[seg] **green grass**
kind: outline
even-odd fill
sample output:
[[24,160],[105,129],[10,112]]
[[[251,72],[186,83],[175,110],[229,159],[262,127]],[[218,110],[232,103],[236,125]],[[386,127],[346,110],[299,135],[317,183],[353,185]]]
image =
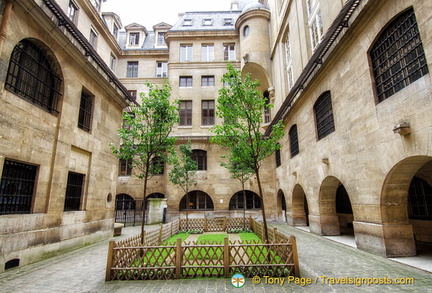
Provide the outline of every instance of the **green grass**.
[[259,243],[261,243],[261,239],[254,233],[239,233],[239,236],[242,242],[247,241],[259,241]]
[[176,234],[170,237],[165,241],[164,240],[164,244],[176,242],[177,240],[177,238],[181,238],[183,242],[188,236],[189,238],[190,234],[185,232],[181,232],[181,233]]
[[222,243],[224,242],[224,238],[229,236],[226,234],[205,234],[200,236],[199,236],[197,240],[197,243]]

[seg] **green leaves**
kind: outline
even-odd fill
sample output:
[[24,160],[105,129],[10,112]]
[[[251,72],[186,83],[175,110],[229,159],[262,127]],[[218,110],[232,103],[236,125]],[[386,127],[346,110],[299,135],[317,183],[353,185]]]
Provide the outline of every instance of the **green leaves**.
[[187,194],[190,186],[196,182],[193,178],[198,169],[197,163],[192,158],[192,154],[191,143],[189,139],[187,144],[179,146],[180,153],[178,155],[175,151],[170,158],[170,164],[173,166],[169,174],[170,181],[174,184],[177,185]]

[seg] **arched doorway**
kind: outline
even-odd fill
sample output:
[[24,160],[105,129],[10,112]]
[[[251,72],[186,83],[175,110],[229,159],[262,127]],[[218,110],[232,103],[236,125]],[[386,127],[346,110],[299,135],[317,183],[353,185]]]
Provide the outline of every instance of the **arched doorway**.
[[285,196],[282,190],[280,190],[278,191],[277,200],[277,215],[278,221],[282,221],[286,223],[287,221],[287,213],[286,215],[287,210]]
[[385,256],[405,256],[431,254],[432,250],[432,209],[432,157],[426,156],[413,156],[405,159],[401,161],[392,168],[386,178],[383,185],[381,197],[381,207],[383,227],[387,236],[384,240],[385,250]]
[[134,198],[127,194],[118,194],[116,197],[115,223],[122,223],[126,226],[127,224],[132,225],[136,224],[141,223],[142,217],[140,205]]
[[319,198],[320,222],[321,230],[321,234],[327,236],[334,236],[341,235],[341,229],[343,234],[347,233],[354,234],[353,230],[351,231],[353,220],[354,220],[351,203],[349,196],[343,184],[335,177],[329,176],[323,180],[320,191]]
[[309,211],[307,199],[304,191],[301,185],[297,184],[294,188],[293,190],[292,201],[291,213],[292,225],[295,226],[309,226]]

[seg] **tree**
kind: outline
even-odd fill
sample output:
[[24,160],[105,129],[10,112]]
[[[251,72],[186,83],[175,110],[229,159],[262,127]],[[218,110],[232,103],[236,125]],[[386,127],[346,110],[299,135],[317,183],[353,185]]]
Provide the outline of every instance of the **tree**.
[[143,191],[143,220],[141,230],[141,242],[144,243],[144,231],[146,207],[147,184],[152,175],[158,173],[164,165],[156,162],[166,161],[168,153],[172,152],[175,140],[170,134],[174,124],[178,122],[178,102],[170,103],[171,87],[166,81],[161,87],[155,86],[149,83],[146,84],[149,90],[148,96],[140,92],[141,101],[141,105],[131,107],[130,112],[124,112],[123,116],[124,122],[124,127],[118,130],[119,135],[121,142],[121,146],[110,145],[114,155],[120,159],[130,160],[134,173],[138,178],[143,179],[144,184]]
[[231,179],[236,179],[240,181],[242,187],[243,201],[243,216],[244,224],[243,228],[245,229],[246,225],[246,198],[245,185],[246,181],[252,177],[254,173],[254,170],[250,168],[251,163],[246,163],[238,159],[240,158],[234,154],[237,149],[232,149],[230,154],[222,157],[224,158],[228,158],[228,163],[222,162],[220,165],[228,169],[231,174]]
[[189,199],[189,188],[195,183],[194,176],[198,169],[197,163],[192,158],[191,143],[189,139],[186,145],[179,145],[180,155],[175,154],[170,158],[170,164],[173,166],[169,174],[170,181],[174,184],[179,186],[185,194],[186,198],[186,230],[188,230],[188,221]]
[[262,131],[264,111],[272,107],[257,88],[259,87],[259,82],[252,79],[249,73],[242,80],[241,72],[236,70],[230,63],[227,68],[227,73],[223,76],[222,81],[225,86],[219,91],[217,111],[217,115],[223,119],[223,124],[213,126],[212,130],[215,134],[211,141],[227,148],[236,162],[240,162],[249,168],[254,171],[257,181],[261,203],[264,231],[264,241],[268,241],[268,233],[263,194],[260,175],[260,168],[263,160],[273,154],[281,146],[277,143],[283,136],[283,123],[280,121],[273,125],[271,135],[264,137]]

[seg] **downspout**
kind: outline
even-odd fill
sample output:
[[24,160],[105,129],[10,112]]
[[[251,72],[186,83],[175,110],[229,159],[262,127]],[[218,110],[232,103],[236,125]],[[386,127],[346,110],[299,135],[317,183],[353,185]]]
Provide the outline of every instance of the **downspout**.
[[3,45],[5,40],[6,40],[9,21],[10,16],[12,11],[13,4],[13,0],[6,0],[5,6],[2,19],[0,26],[0,52],[2,52]]

